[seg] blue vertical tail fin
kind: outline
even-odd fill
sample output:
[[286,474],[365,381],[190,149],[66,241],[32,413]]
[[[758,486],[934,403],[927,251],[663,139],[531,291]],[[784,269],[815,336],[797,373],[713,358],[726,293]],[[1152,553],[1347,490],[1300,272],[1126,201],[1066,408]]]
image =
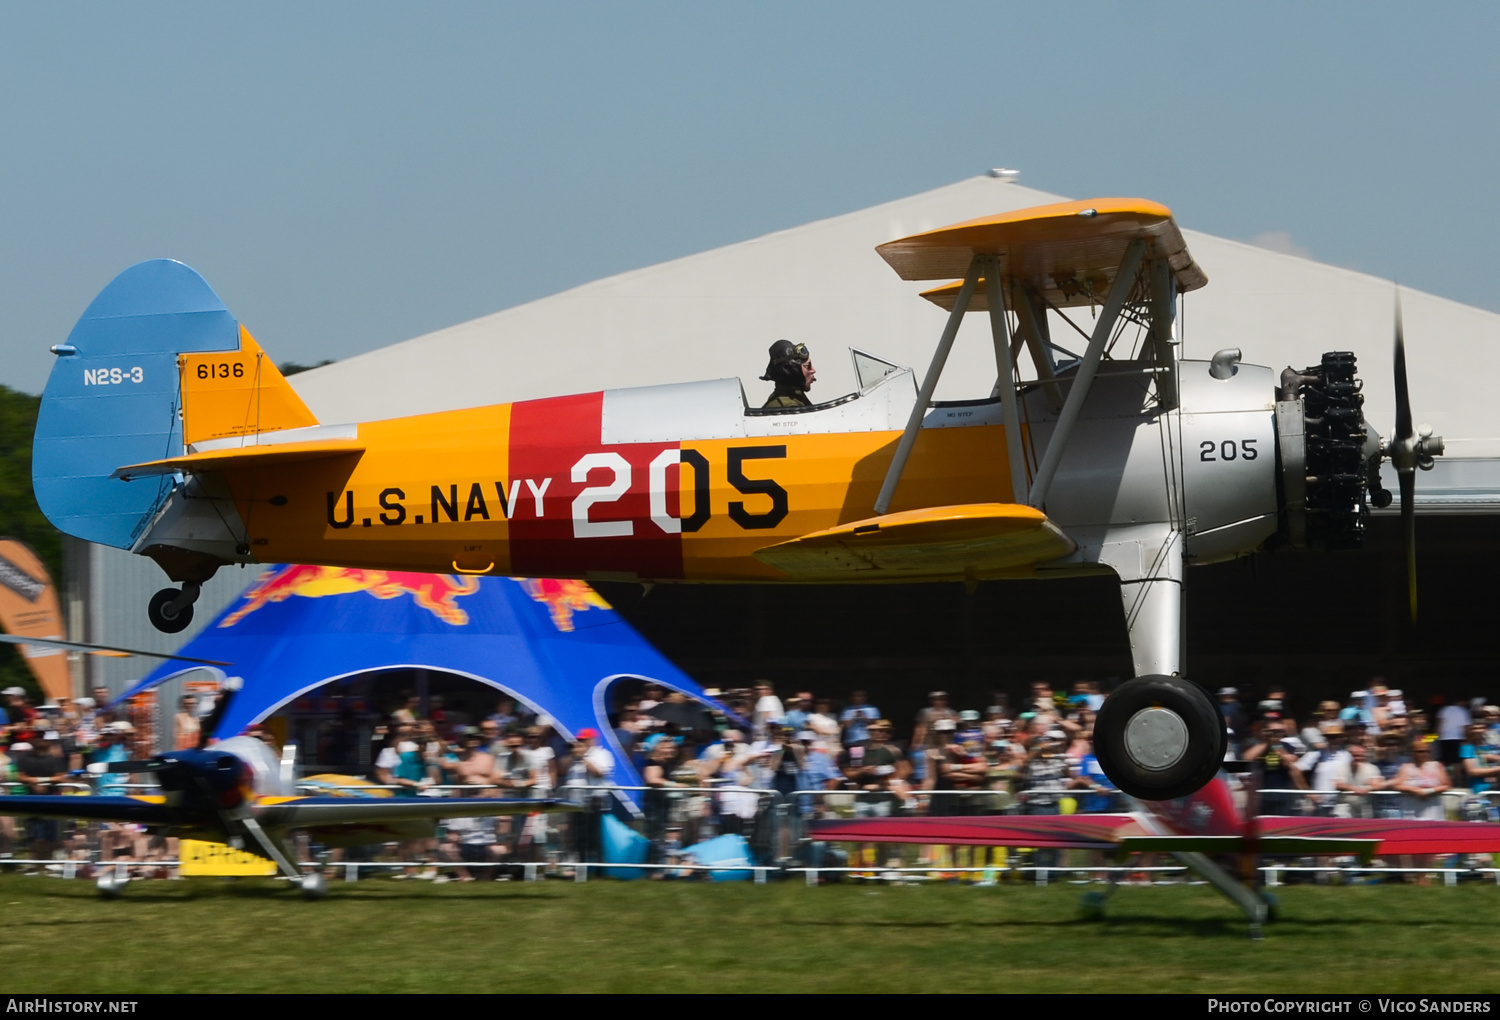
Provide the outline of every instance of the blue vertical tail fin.
[[39,412],[33,447],[33,483],[40,510],[64,533],[89,541],[129,550],[174,488],[172,475],[128,482],[110,477],[119,466],[180,455],[184,452],[178,355],[201,352],[233,351],[239,348],[239,325],[201,275],[184,264],[172,260],[151,260],[126,269],[94,299],[65,342],[52,348],[58,357],[47,382]]

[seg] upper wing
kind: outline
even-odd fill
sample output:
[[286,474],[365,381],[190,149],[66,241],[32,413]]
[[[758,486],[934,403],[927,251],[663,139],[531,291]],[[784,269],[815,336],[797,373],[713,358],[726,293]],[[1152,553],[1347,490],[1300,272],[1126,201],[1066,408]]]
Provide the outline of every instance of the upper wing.
[[800,580],[867,580],[882,576],[904,580],[948,578],[962,579],[1018,572],[1072,553],[1077,546],[1038,509],[1018,504],[990,503],[947,506],[902,512],[845,524],[758,550],[754,556]]
[[[1154,362],[1157,398],[1165,408],[1177,405],[1177,357],[1171,343],[1171,296],[1204,286],[1208,280],[1192,257],[1168,207],[1139,198],[1100,198],[1021,209],[945,227],[879,245],[877,252],[907,281],[965,277],[974,257],[997,255],[1002,277],[1001,287],[1018,310],[1034,309],[1023,316],[1022,330],[1041,368],[1040,337],[1023,322],[1041,309],[1093,306],[1109,293],[1132,245],[1144,243],[1146,256],[1135,300],[1152,307],[1151,342],[1142,354]],[[956,283],[926,291],[923,296],[951,311],[962,286]],[[967,307],[972,312],[988,308],[988,287],[980,287]],[[1055,388],[1048,401],[1059,399]]]
[[870,842],[1010,846],[1115,851],[1124,837],[1148,835],[1145,828],[1134,815],[1089,814],[1061,816],[894,817],[814,822],[811,833],[815,839],[839,842]]
[[1139,198],[1101,198],[1026,208],[945,227],[882,244],[875,249],[906,281],[963,277],[976,254],[999,254],[1007,274],[1043,295],[1053,306],[1085,305],[1105,294],[1128,245],[1137,239],[1149,241],[1156,257],[1166,260],[1180,293],[1206,286],[1207,278],[1192,258],[1168,207]]
[[1500,853],[1500,825],[1482,823],[1393,819],[1305,818],[1264,816],[1257,819],[1257,826],[1263,838],[1288,837],[1379,840],[1378,854],[1421,854]]
[[49,817],[103,821],[125,822],[148,825],[172,825],[182,822],[181,812],[156,801],[125,796],[18,795],[0,797],[0,815],[28,817]]
[[578,804],[556,799],[467,798],[371,798],[340,796],[315,796],[298,798],[264,798],[252,807],[255,819],[263,826],[281,828],[338,825],[380,824],[411,820],[493,816],[581,810]]

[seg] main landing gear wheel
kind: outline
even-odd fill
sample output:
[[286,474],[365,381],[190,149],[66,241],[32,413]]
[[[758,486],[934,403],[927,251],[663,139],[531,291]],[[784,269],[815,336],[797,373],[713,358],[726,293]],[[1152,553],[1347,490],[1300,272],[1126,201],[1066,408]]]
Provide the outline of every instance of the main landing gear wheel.
[[1095,752],[1106,776],[1124,793],[1141,800],[1168,800],[1190,795],[1208,783],[1221,767],[1228,743],[1224,716],[1203,688],[1178,676],[1152,675],[1129,680],[1110,694],[1099,711],[1095,725]]
[[159,591],[152,597],[148,605],[148,616],[153,626],[161,632],[172,634],[182,631],[191,624],[194,614],[191,599],[180,605],[183,600],[184,592],[175,588],[167,588]]
[[123,876],[112,873],[106,873],[96,880],[96,889],[101,899],[110,900],[118,899],[129,881],[128,875]]

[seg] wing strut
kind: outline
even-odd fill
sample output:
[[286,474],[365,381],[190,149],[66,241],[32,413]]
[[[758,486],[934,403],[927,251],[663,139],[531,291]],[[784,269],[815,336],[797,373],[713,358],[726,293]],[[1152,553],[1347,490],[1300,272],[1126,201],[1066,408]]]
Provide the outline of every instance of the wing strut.
[[979,279],[981,260],[975,257],[971,263],[912,410],[874,505],[876,515],[883,515],[888,511],[923,420],[930,406],[936,386]]
[[1131,242],[1123,258],[1097,322],[1088,347],[1080,363],[1049,443],[1039,465],[1031,491],[1030,502],[1033,507],[1043,508],[1051,484],[1089,391],[1117,319],[1134,285],[1136,276],[1145,248],[1145,240],[1139,239]]
[[268,835],[254,818],[247,815],[239,820],[250,834],[260,848],[259,852],[268,857],[274,862],[286,877],[300,882],[303,877],[302,872],[290,862],[277,845],[275,840]]
[[978,261],[982,262],[986,285],[988,307],[998,375],[998,386],[1001,398],[1012,487],[1012,502],[1026,504],[1028,487],[1027,466],[1021,435],[1012,351],[1007,327],[1003,285],[1000,276],[999,258],[994,255],[983,255]]
[[1249,933],[1252,940],[1261,938],[1261,926],[1269,919],[1269,905],[1263,896],[1235,879],[1205,854],[1194,852],[1173,852],[1172,856],[1180,863],[1199,875],[1244,912],[1249,923]]
[[1055,379],[1055,374],[1049,339],[1046,334],[1045,306],[1039,307],[1034,295],[1018,282],[1012,288],[1012,303],[1017,313],[1019,330],[1024,338],[1043,385],[1043,392],[1053,414],[1059,412],[1064,402],[1060,388]]
[[1175,300],[1174,283],[1170,266],[1166,259],[1157,258],[1149,264],[1151,321],[1151,334],[1154,364],[1159,370],[1155,378],[1159,408],[1165,412],[1178,407],[1178,390],[1176,372],[1170,371],[1176,358],[1172,349],[1172,333],[1175,316]]

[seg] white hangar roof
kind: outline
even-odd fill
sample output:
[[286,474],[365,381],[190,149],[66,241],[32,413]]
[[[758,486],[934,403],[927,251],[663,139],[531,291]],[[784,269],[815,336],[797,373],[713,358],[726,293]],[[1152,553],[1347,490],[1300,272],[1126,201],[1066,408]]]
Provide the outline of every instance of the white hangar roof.
[[[753,404],[771,389],[759,380],[769,344],[782,337],[809,344],[818,370],[817,400],[856,389],[847,348],[856,347],[924,373],[947,313],[917,295],[931,285],[903,282],[873,250],[882,242],[969,219],[1062,200],[1057,196],[988,176],[604,279],[298,375],[291,381],[321,420],[330,423],[384,418],[600,389],[739,376]],[[1180,333],[1185,357],[1208,359],[1217,349],[1241,347],[1244,361],[1276,368],[1314,365],[1326,350],[1354,350],[1365,382],[1367,418],[1386,434],[1395,420],[1391,376],[1393,284],[1372,276],[1185,229],[1191,254],[1208,275],[1209,286],[1184,296]],[[1485,352],[1500,350],[1500,315],[1424,293],[1402,289],[1413,415],[1446,438],[1448,454],[1438,470],[1418,479],[1423,503],[1434,509],[1443,490],[1463,504],[1500,502],[1500,402],[1493,397],[1498,374]],[[986,396],[995,378],[986,316],[973,315],[959,336],[937,395],[941,400]],[[1066,346],[1067,325],[1053,324],[1053,339]],[[1075,309],[1075,322],[1088,329],[1089,309]]]

